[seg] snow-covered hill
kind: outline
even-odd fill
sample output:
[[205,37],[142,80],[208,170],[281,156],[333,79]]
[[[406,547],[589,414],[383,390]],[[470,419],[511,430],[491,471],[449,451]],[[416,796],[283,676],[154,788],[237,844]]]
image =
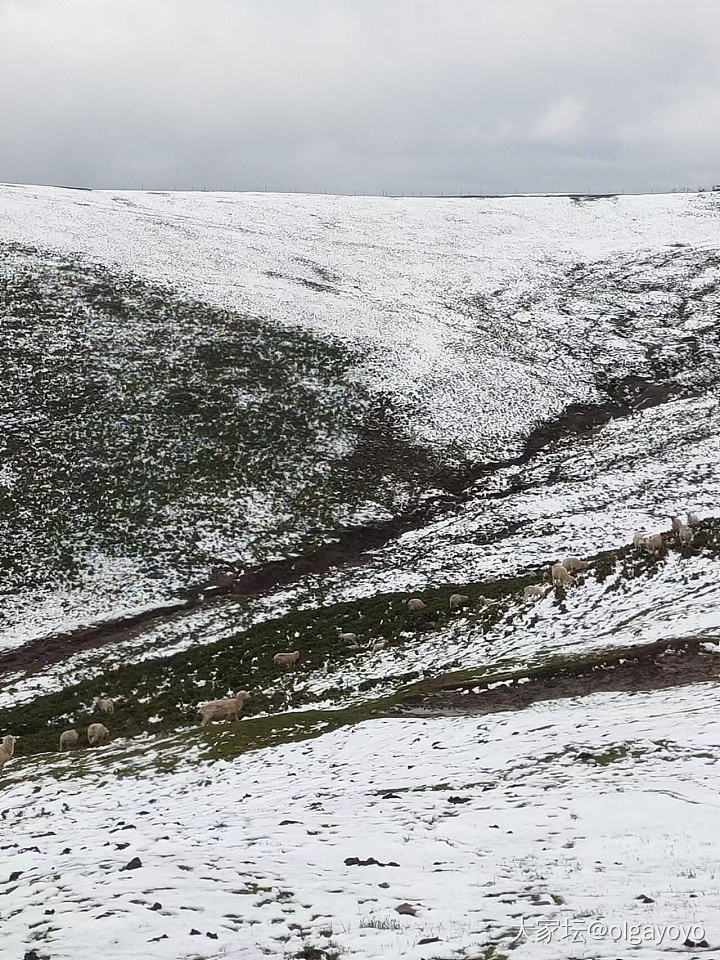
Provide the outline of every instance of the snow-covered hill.
[[[337,524],[390,516],[441,475],[435,460],[456,465],[517,457],[532,430],[575,402],[606,402],[612,386],[627,376],[672,382],[680,394],[715,383],[718,366],[718,199],[710,195],[611,198],[591,201],[556,198],[439,200],[83,191],[8,185],[0,187],[5,394],[0,412],[5,433],[2,469],[6,644],[167,601],[187,584],[202,582],[215,561],[245,564],[302,549]],[[369,436],[368,422],[383,427]]]
[[[0,187],[0,342],[5,362],[0,394],[0,732],[21,735],[0,782],[7,862],[0,944],[10,956],[91,957],[101,928],[106,957],[207,958],[221,956],[478,958],[624,956],[634,944],[588,934],[589,921],[655,925],[642,954],[653,959],[683,948],[663,925],[701,926],[716,944],[718,831],[712,825],[718,687],[702,673],[720,641],[720,325],[720,201],[711,195],[603,198],[399,199],[94,191],[4,185]],[[52,754],[61,730],[91,723],[94,695],[114,696],[110,747],[60,759]],[[243,723],[199,732],[196,704],[244,688],[254,694]],[[570,553],[591,560],[576,586],[529,604],[523,587],[548,581],[548,565]],[[692,509],[700,518],[689,547],[667,533],[658,557],[629,546],[635,529],[669,531],[669,517]],[[509,698],[502,713],[487,717],[482,697],[510,682],[542,687],[536,699]],[[677,650],[668,689],[656,690],[649,643]],[[586,941],[540,938],[537,921],[585,926]],[[435,716],[439,689],[465,700],[461,716]],[[274,652],[300,650],[299,670],[277,670]],[[633,681],[598,687],[597,677],[630,670]],[[535,942],[515,942],[525,917]],[[556,681],[583,675],[570,693]],[[408,611],[411,596],[423,597],[425,609]]]
[[[718,279],[717,251],[720,203],[712,194],[624,197],[587,201],[553,197],[423,200],[312,196],[84,191],[6,185],[0,188],[0,238],[90,259],[224,309],[341,338],[363,348],[366,354],[359,372],[378,389],[389,390],[405,399],[417,433],[435,442],[455,440],[486,458],[515,450],[533,422],[559,412],[567,402],[594,396],[596,353],[627,366],[642,362],[659,317],[672,306],[673,294],[700,292]],[[628,336],[608,342],[612,321],[626,320],[639,315]],[[690,308],[675,341],[703,325]],[[579,302],[567,306],[568,288]],[[634,334],[641,343],[628,352]]]

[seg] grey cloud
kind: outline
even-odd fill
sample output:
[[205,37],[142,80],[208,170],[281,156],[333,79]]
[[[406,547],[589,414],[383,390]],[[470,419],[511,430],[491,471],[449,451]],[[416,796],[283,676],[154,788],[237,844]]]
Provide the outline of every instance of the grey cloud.
[[264,0],[0,0],[0,180],[111,186],[256,188],[375,192],[433,192],[658,188],[720,181],[717,105],[720,99],[720,5],[713,0],[606,0],[601,4],[577,0]]

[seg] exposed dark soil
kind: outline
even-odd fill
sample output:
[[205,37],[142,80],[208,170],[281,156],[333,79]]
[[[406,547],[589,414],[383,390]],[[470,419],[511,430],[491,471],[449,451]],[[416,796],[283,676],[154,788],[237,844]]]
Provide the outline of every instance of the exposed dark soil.
[[[510,684],[487,689],[476,683],[453,689],[439,691],[403,703],[403,712],[437,715],[460,714],[476,715],[521,709],[542,701],[580,697],[599,692],[629,692],[661,689],[720,679],[720,653],[705,648],[699,639],[660,641],[589,663],[569,663],[561,667],[553,666],[536,671],[523,682],[516,680]],[[479,687],[479,693],[471,692]]]

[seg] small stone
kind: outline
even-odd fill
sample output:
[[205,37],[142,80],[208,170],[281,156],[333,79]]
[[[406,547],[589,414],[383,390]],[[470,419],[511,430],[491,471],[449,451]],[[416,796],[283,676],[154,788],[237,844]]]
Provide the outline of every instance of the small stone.
[[395,907],[395,911],[402,915],[417,916],[417,910],[411,904],[407,903],[403,903]]
[[138,857],[134,857],[121,869],[124,871],[134,870],[142,867],[142,862]]
[[158,911],[162,909],[162,906],[160,902],[155,902],[149,909],[152,911]]
[[703,939],[699,941],[692,941],[689,937],[684,941],[683,946],[690,948],[708,948],[709,944],[707,940]]

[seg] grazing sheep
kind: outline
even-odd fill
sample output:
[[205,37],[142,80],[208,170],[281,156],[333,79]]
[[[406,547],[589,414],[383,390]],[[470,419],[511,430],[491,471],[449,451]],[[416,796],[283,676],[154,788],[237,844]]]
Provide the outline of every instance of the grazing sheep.
[[90,746],[100,745],[109,741],[110,737],[108,729],[102,723],[93,723],[87,727],[87,738]]
[[687,525],[691,527],[697,526],[700,522],[699,518],[696,514],[692,513],[687,513]]
[[533,584],[525,587],[523,594],[524,599],[537,599],[542,598],[546,595],[548,588],[546,585],[541,585]]
[[575,582],[568,571],[562,563],[557,563],[552,565],[551,570],[552,581],[554,586],[563,585],[571,585]]
[[96,697],[93,702],[93,709],[99,709],[102,713],[113,714],[114,712],[114,703],[112,699],[107,698],[107,699]]
[[345,643],[353,643],[353,644],[357,642],[357,635],[352,632],[344,632],[340,634],[340,640]]
[[452,610],[458,609],[468,603],[470,598],[468,596],[460,594],[452,594],[449,599],[449,608]]
[[383,650],[386,646],[388,642],[387,638],[385,638],[380,640],[376,641],[372,644],[371,651],[373,653]]
[[645,548],[644,547],[647,539],[649,535],[646,531],[637,531],[633,537],[633,547],[637,549]]
[[235,697],[207,702],[199,706],[197,712],[202,716],[201,727],[214,720],[238,719],[239,714],[243,709],[246,704],[251,698],[251,694],[247,691],[242,690],[235,693]]
[[682,519],[678,516],[671,516],[671,532],[674,534],[678,534],[684,525]]
[[563,560],[562,563],[566,570],[571,573],[580,571],[584,571],[588,569],[590,565],[588,562],[576,556],[570,556]]
[[426,606],[422,599],[418,598],[411,598],[407,604],[409,611],[414,611],[418,610],[425,609]]
[[643,548],[653,555],[659,552],[663,547],[663,541],[662,534],[658,533],[647,535],[642,544]]
[[0,743],[0,773],[3,770],[5,763],[9,761],[13,756],[15,743],[18,738],[11,735],[6,735]]
[[678,531],[678,539],[682,545],[688,545],[692,542],[694,534],[690,526],[683,523]]
[[70,729],[65,731],[60,735],[59,748],[62,752],[66,747],[69,749],[77,745],[79,738],[77,731],[73,729]]
[[298,650],[293,652],[280,652],[274,655],[273,660],[276,665],[281,666],[292,667],[296,665],[299,660],[300,654]]

